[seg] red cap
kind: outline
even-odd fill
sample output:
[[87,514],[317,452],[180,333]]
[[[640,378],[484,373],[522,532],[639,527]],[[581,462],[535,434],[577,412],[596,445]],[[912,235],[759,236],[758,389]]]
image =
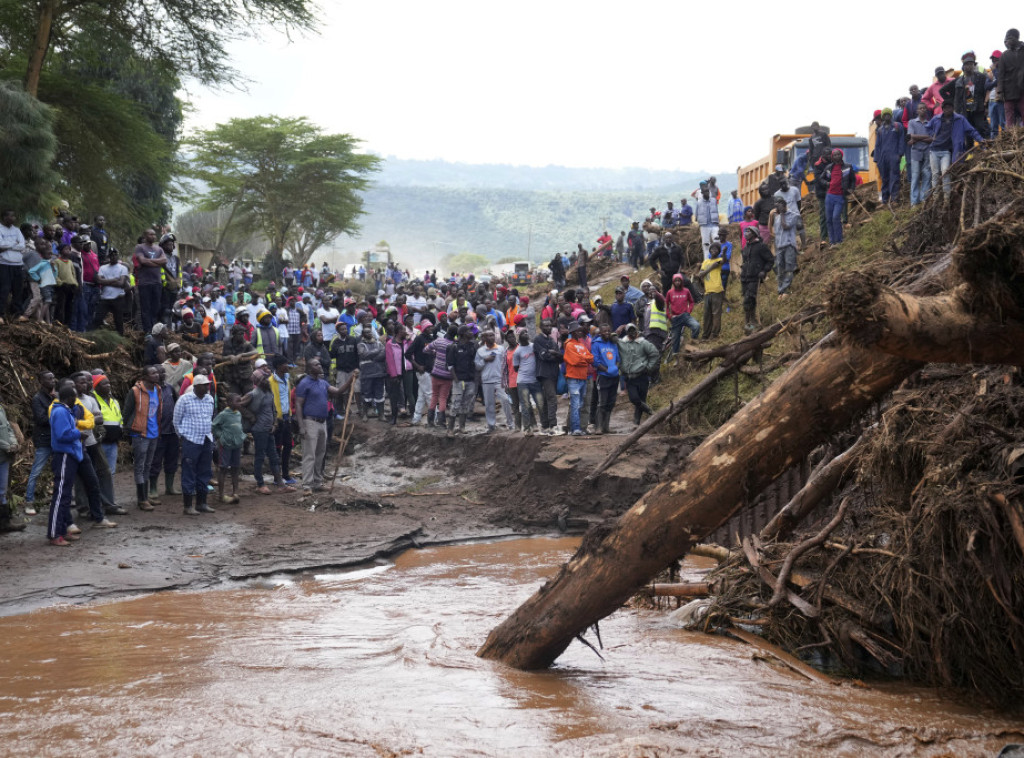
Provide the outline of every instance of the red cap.
[[103,380],[107,378],[106,376],[102,374],[93,375],[92,379],[93,389]]
[[880,118],[882,112],[879,108],[879,110],[875,110],[873,116],[875,118]]
[[997,60],[1001,58],[1002,52],[998,50],[994,50],[989,58],[993,59]]

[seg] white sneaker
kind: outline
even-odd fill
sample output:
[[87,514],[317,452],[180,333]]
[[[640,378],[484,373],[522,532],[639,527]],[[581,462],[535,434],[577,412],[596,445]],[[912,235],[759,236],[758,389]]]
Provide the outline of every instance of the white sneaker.
[[81,529],[75,524],[72,524],[68,527],[67,532],[69,534],[74,534],[76,535],[81,533]]
[[117,523],[110,520],[105,517],[102,521],[93,523],[94,528],[113,528],[117,527]]

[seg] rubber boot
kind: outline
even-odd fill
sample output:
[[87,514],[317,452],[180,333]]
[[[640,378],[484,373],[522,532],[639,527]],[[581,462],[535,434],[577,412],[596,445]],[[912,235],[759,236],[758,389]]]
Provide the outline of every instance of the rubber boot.
[[383,423],[387,421],[384,408],[384,402],[380,402],[375,404],[376,414],[378,421]]
[[149,477],[149,484],[148,499],[151,504],[160,504],[158,488],[159,475]]
[[449,438],[453,438],[455,434],[454,430],[455,426],[455,416],[454,415],[447,417],[446,423],[447,429],[446,436]]
[[435,427],[435,411],[431,410],[428,410],[427,415],[427,423],[426,421],[428,427]]
[[601,415],[601,430],[603,434],[610,434],[610,422],[611,412],[602,412]]
[[148,499],[147,492],[148,488],[146,484],[136,484],[137,498],[137,505],[140,510],[147,511],[151,511],[155,509]]
[[602,409],[598,408],[594,416],[593,423],[593,434],[598,435],[603,434],[603,419],[604,413]]
[[207,504],[208,492],[201,492],[196,495],[197,504],[196,511],[200,513],[215,513],[216,511]]
[[460,435],[465,433],[465,427],[467,416],[467,414],[459,414],[458,418],[459,424],[459,431]]
[[639,425],[641,420],[642,411],[640,407],[635,407],[633,417],[633,422],[635,425]]
[[0,504],[0,533],[11,533],[25,530],[27,524],[23,521],[15,521],[13,518],[13,513],[9,504]]
[[442,428],[446,428],[447,425],[446,412],[438,410],[440,411],[436,411],[435,422],[436,426]]
[[169,473],[165,472],[165,495],[181,495],[182,492],[174,488],[175,473]]
[[183,494],[184,508],[184,515],[198,515],[198,511],[194,508],[193,503],[193,495],[189,494]]

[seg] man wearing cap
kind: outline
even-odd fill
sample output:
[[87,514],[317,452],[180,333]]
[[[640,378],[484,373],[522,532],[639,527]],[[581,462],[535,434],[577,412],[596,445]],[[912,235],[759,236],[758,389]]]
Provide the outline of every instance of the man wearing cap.
[[940,90],[944,99],[952,100],[954,104],[954,112],[964,116],[984,138],[988,138],[990,133],[986,105],[986,95],[989,85],[986,75],[978,71],[976,57],[973,51],[969,51],[962,56],[962,75],[955,79],[947,81]]
[[[905,140],[905,134],[901,123],[894,123],[892,108],[883,108],[881,115],[881,123],[875,134],[875,145],[873,154],[880,176],[882,202],[887,204],[899,200],[900,190],[900,162],[903,155]],[[791,210],[798,210],[792,204],[788,203]]]
[[154,365],[160,362],[157,356],[159,348],[165,348],[167,328],[163,322],[158,322],[152,326],[151,332],[145,337],[144,344],[144,348],[143,365]]
[[666,229],[674,227],[677,225],[677,212],[674,208],[674,205],[672,201],[668,201],[666,209],[662,215],[662,219],[661,223],[662,227]]
[[935,68],[935,81],[924,92],[921,97],[921,101],[929,107],[933,115],[940,115],[943,98],[941,94],[942,87],[947,81],[946,69],[941,66]]
[[781,188],[782,181],[784,177],[787,177],[783,164],[775,164],[773,173],[768,176],[765,181],[768,185],[770,195],[775,195],[777,191]]
[[212,477],[212,455],[213,451],[212,422],[214,411],[214,402],[209,393],[210,381],[207,376],[201,374],[194,377],[192,386],[193,391],[180,397],[175,406],[173,416],[173,426],[181,439],[182,451],[182,487],[184,512],[187,516],[215,512],[207,504],[208,487]]
[[996,91],[1004,106],[1006,128],[1018,127],[1024,125],[1024,50],[1018,29],[1009,29],[1005,36],[1004,43],[1007,49],[1000,55],[996,77]]
[[682,198],[680,201],[680,206],[676,213],[677,221],[677,226],[690,226],[693,220],[693,207],[689,205],[686,198]]
[[250,342],[255,348],[260,357],[270,360],[273,356],[281,354],[279,343],[279,333],[277,329],[272,323],[272,314],[265,309],[258,312],[258,325]]
[[931,137],[929,150],[932,191],[936,187],[941,176],[944,194],[949,197],[951,190],[951,182],[947,175],[951,164],[959,159],[966,149],[966,141],[969,137],[981,143],[984,139],[964,116],[954,112],[952,100],[946,100],[941,105],[942,114],[931,119],[928,130]]

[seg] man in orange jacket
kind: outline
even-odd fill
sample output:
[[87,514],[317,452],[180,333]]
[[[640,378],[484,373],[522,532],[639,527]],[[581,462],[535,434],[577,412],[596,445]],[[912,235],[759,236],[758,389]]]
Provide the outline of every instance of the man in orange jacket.
[[564,352],[565,372],[570,398],[570,412],[569,416],[570,434],[574,436],[581,436],[585,434],[580,425],[580,411],[586,399],[586,393],[588,373],[593,362],[593,356],[586,343],[584,327],[574,320],[567,326],[571,337],[566,343]]

